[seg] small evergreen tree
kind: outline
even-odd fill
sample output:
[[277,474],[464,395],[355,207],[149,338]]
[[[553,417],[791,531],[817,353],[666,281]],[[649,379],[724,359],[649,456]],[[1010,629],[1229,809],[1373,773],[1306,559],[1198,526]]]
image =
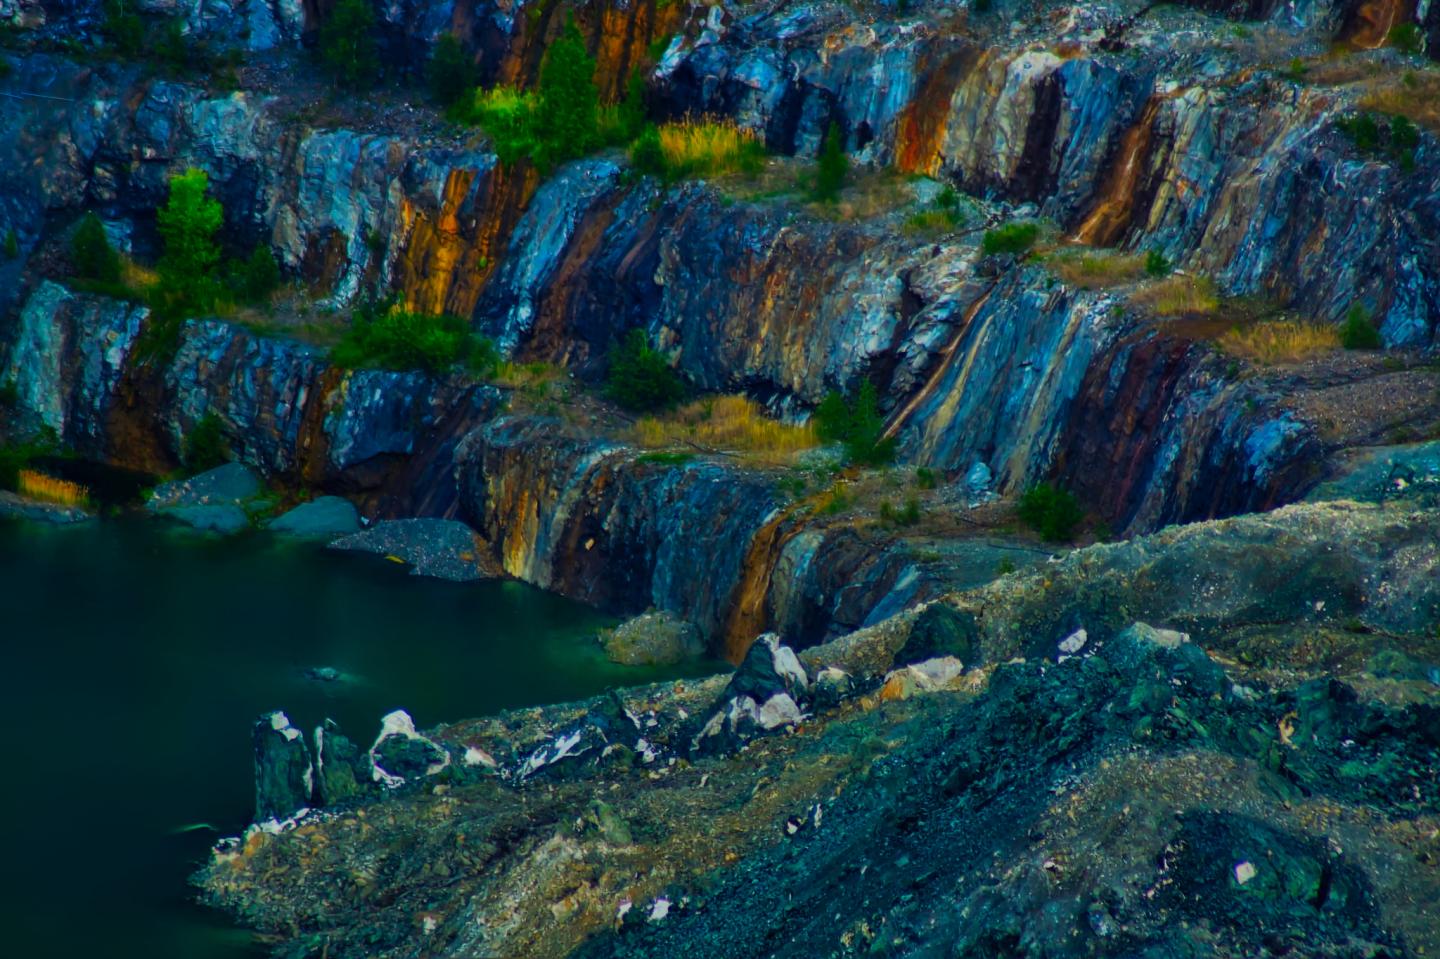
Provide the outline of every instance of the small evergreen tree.
[[20,247],[18,235],[15,229],[11,228],[7,232],[4,240],[3,251],[6,259],[15,259],[19,257],[20,253]]
[[123,57],[133,57],[138,55],[144,47],[144,26],[139,16],[127,8],[126,0],[104,0],[103,9],[105,18],[101,29],[119,55]]
[[1382,343],[1381,335],[1370,319],[1368,311],[1361,304],[1354,304],[1348,312],[1340,336],[1342,346],[1348,350],[1368,350],[1381,348]]
[[214,272],[222,257],[215,238],[223,222],[223,210],[220,203],[207,195],[209,177],[204,170],[191,168],[170,178],[168,203],[157,211],[157,225],[164,243],[164,251],[158,265],[163,287],[180,305],[201,308],[213,298]]
[[236,278],[239,292],[247,302],[259,304],[267,300],[279,285],[281,280],[279,267],[270,249],[262,244],[256,246],[250,257],[238,265]]
[[380,67],[375,33],[376,19],[369,0],[339,0],[320,30],[320,48],[321,58],[338,82],[351,87],[367,87],[372,85]]
[[107,283],[119,282],[121,266],[119,256],[111,245],[100,219],[92,211],[82,219],[72,238],[71,247],[71,259],[76,275],[82,279]]
[[458,38],[453,33],[446,33],[438,41],[425,71],[432,98],[446,108],[456,103],[474,88],[476,81],[476,73],[473,60],[466,52]]
[[826,134],[818,161],[815,184],[811,197],[818,202],[833,203],[837,200],[848,176],[849,160],[844,151],[843,137],[838,123],[832,122]]
[[1018,505],[1018,512],[1021,519],[1047,541],[1054,542],[1070,541],[1084,514],[1075,495],[1049,483],[1040,483],[1032,487],[1023,494]]
[[584,41],[572,16],[567,23],[563,35],[549,47],[541,72],[535,121],[536,145],[535,161],[543,168],[584,155],[597,145],[599,94],[594,82],[596,62],[586,51]]
[[853,399],[848,400],[838,392],[830,391],[815,412],[817,432],[823,441],[843,443],[848,461],[861,465],[880,466],[892,462],[895,456],[895,439],[884,437],[884,421],[878,406],[878,393],[873,383],[866,379]]
[[671,407],[684,396],[684,386],[662,353],[651,348],[643,331],[637,328],[631,330],[621,342],[611,350],[606,385],[606,396],[625,409],[635,412],[649,412]]

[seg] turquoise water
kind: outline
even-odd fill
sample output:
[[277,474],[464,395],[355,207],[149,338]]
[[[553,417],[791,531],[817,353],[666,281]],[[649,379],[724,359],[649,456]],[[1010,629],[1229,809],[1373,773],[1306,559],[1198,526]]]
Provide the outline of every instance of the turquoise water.
[[[253,807],[250,725],[259,713],[281,707],[302,729],[334,717],[356,741],[369,742],[383,712],[406,707],[421,727],[513,707],[585,697],[613,687],[706,671],[703,665],[679,672],[616,666],[600,656],[593,635],[612,621],[580,605],[516,583],[452,584],[420,579],[385,561],[283,543],[259,534],[229,541],[207,540],[134,517],[67,528],[0,522],[1,697],[5,717],[2,857],[9,874],[1,901],[4,954],[17,957],[144,957],[148,959],[227,959],[264,954],[245,933],[192,903],[186,879],[218,835],[239,832]],[[341,683],[315,683],[304,669],[333,666],[348,677]]]

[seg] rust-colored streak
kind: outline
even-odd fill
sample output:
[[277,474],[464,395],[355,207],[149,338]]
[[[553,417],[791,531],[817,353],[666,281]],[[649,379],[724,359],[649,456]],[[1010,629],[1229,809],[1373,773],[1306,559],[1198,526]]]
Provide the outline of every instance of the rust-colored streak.
[[1078,242],[1098,247],[1112,246],[1123,238],[1131,223],[1134,213],[1134,202],[1150,156],[1154,125],[1161,100],[1157,97],[1150,98],[1136,123],[1123,135],[1115,164],[1111,167],[1094,208],[1071,237]]
[[561,3],[553,1],[540,4],[532,18],[527,16],[518,37],[505,51],[496,71],[497,82],[531,88],[538,79],[546,50],[561,34],[572,12],[596,62],[595,80],[603,101],[613,101],[623,96],[630,70],[646,58],[649,44],[680,30],[684,13],[683,5],[678,3],[659,3],[655,0],[625,5],[605,5],[597,14],[588,6],[569,10]]
[[934,370],[922,389],[915,394],[892,418],[883,435],[887,438],[895,437],[918,408],[929,400],[944,380],[960,345],[975,319],[994,291],[993,285],[979,296],[966,312],[961,322],[942,351]]
[[540,360],[559,363],[570,361],[572,352],[583,346],[574,335],[570,319],[576,312],[575,301],[586,284],[587,276],[606,231],[614,220],[614,207],[608,203],[584,217],[556,267],[553,277],[537,303],[531,335],[523,347],[521,358],[527,361]]
[[346,373],[337,367],[325,367],[307,391],[305,408],[302,413],[295,454],[298,472],[303,484],[317,489],[329,479],[329,439],[324,430],[325,419],[333,406],[344,401],[343,385]]
[[1353,11],[1343,33],[1343,40],[1358,49],[1376,49],[1385,44],[1391,31],[1405,16],[1407,0],[1363,0]]
[[947,50],[938,63],[933,63],[927,54],[922,54],[915,73],[925,79],[900,115],[896,132],[895,163],[902,172],[934,175],[939,172],[942,160],[942,150],[952,98],[959,84],[975,66],[977,58],[971,47]]
[[166,399],[162,368],[157,364],[138,363],[132,354],[124,370],[114,398],[107,411],[105,435],[107,460],[114,465],[162,476],[178,467],[179,463],[170,446],[161,415]]
[[484,286],[493,272],[503,246],[538,183],[538,175],[527,162],[495,167],[486,173],[484,181],[477,185],[478,170],[457,168],[448,173],[438,207],[427,208],[406,197],[400,207],[400,228],[408,238],[398,266],[398,283],[408,309],[430,313],[446,312],[461,316],[471,316]]
[[757,635],[765,631],[769,624],[769,614],[766,603],[774,567],[785,544],[801,527],[793,525],[786,529],[786,523],[791,511],[785,509],[758,530],[751,542],[743,563],[740,579],[735,588],[723,637],[722,655],[732,664],[740,664]]

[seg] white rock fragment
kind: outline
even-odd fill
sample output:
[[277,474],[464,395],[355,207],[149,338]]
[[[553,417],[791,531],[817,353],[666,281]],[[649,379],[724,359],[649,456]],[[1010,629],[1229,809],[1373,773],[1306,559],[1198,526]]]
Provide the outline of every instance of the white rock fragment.
[[1234,876],[1237,883],[1243,885],[1255,877],[1257,873],[1256,867],[1250,861],[1243,861],[1235,865],[1234,870]]

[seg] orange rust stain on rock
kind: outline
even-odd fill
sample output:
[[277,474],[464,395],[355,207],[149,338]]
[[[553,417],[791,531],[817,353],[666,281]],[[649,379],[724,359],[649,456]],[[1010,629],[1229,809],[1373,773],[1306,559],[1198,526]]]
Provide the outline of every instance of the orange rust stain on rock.
[[1139,119],[1123,135],[1115,164],[1111,167],[1094,208],[1071,237],[1078,242],[1099,247],[1112,246],[1123,238],[1132,221],[1134,199],[1149,161],[1155,120],[1161,100],[1153,96],[1147,103]]
[[768,522],[754,535],[742,565],[741,577],[735,588],[723,637],[722,655],[731,663],[740,664],[757,635],[765,631],[769,624],[769,615],[765,605],[774,567],[785,544],[801,527],[783,528],[792,511],[786,508]]
[[1364,0],[1353,12],[1343,34],[1343,40],[1358,49],[1375,49],[1385,44],[1391,31],[1406,15],[1407,0]]
[[446,312],[461,316],[470,316],[487,281],[494,271],[500,250],[538,184],[538,175],[527,162],[487,170],[483,183],[475,183],[479,172],[473,169],[455,169],[448,172],[438,207],[426,209],[408,197],[400,204],[399,227],[408,238],[398,266],[400,287],[407,310],[430,313]]
[[560,363],[570,361],[573,351],[584,348],[572,334],[570,319],[579,307],[575,300],[588,268],[614,218],[614,207],[607,204],[599,210],[585,216],[578,226],[536,308],[531,335],[523,348],[521,358],[527,361],[541,360]]
[[977,63],[975,55],[968,49],[948,51],[937,64],[928,56],[922,56],[916,73],[925,79],[903,111],[898,122],[895,151],[895,165],[903,172],[933,175],[939,172],[942,159],[941,151],[952,99],[960,82]]
[[317,487],[327,479],[328,470],[329,440],[324,430],[324,422],[330,410],[344,401],[347,372],[334,367],[326,367],[319,375],[307,395],[297,439],[296,460],[301,480],[308,486]]

